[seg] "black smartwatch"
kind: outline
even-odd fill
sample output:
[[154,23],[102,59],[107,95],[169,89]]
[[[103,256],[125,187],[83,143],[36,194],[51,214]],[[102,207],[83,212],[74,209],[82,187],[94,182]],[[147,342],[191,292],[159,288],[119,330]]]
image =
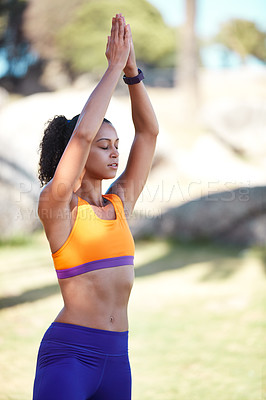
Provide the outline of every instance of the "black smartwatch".
[[123,78],[124,82],[128,85],[133,85],[138,83],[142,81],[144,78],[143,72],[138,68],[138,75],[134,77],[126,77],[124,74]]

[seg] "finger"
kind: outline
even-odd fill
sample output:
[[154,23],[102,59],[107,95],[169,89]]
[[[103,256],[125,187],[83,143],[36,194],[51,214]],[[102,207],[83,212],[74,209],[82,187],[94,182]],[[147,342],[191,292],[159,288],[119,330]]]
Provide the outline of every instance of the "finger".
[[123,24],[125,24],[125,19],[122,15],[122,13],[118,13],[120,14],[116,14],[116,19],[119,21],[121,19]]
[[106,49],[108,49],[110,42],[110,36],[108,36],[107,41]]
[[124,27],[125,29],[124,24],[122,18],[119,18],[119,39],[123,39],[124,35]]
[[129,42],[130,38],[130,28],[129,24],[125,26],[125,33],[124,38],[125,42]]
[[117,39],[118,37],[119,27],[119,23],[118,18],[115,18],[114,34],[114,38]]
[[127,33],[128,37],[131,33],[130,26],[128,23],[125,27],[125,36]]
[[118,20],[120,19],[124,19],[124,17],[122,15],[122,13],[116,14],[116,17],[114,17]]
[[127,27],[129,34],[130,39],[132,39],[132,34],[130,24],[127,24]]
[[116,18],[113,17],[112,20],[111,37],[115,36],[114,35],[115,29]]
[[121,16],[120,12],[119,14],[116,14],[116,19],[118,22],[118,28],[119,26],[119,21],[121,17]]
[[126,26],[125,17],[121,15],[122,20],[124,28]]

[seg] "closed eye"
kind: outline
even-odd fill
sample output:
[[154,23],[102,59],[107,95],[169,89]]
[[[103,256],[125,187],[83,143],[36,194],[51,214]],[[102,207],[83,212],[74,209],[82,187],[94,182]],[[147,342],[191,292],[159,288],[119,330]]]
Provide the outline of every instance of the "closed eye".
[[[107,147],[101,147],[101,149],[107,150],[109,148]],[[115,148],[118,150],[118,147]]]

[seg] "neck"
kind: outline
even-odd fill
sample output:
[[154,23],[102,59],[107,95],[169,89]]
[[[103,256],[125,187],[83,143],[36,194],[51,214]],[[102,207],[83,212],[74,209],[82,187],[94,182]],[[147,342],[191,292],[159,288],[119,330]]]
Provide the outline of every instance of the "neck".
[[104,203],[104,199],[102,196],[102,180],[97,180],[89,179],[84,176],[78,189],[76,192],[76,194],[85,200],[89,202],[89,204],[95,205],[99,207],[103,207],[105,205]]

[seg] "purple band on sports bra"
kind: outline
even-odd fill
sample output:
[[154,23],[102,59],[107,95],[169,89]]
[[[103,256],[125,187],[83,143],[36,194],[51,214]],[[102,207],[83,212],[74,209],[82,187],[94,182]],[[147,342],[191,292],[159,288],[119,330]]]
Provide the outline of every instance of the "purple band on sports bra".
[[108,258],[105,259],[88,262],[71,268],[66,269],[56,270],[57,275],[58,279],[63,279],[71,277],[85,273],[91,271],[101,269],[112,267],[127,265],[134,265],[134,256],[122,256],[118,257]]

